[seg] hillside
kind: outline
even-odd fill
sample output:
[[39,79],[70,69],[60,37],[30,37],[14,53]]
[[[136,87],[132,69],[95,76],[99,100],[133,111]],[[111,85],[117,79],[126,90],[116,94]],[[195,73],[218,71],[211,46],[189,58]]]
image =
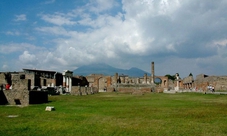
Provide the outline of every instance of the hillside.
[[81,75],[86,76],[92,74],[97,74],[110,75],[112,76],[116,74],[114,73],[118,73],[120,75],[125,74],[123,75],[127,75],[131,77],[142,77],[146,72],[149,76],[151,74],[147,72],[140,69],[134,67],[129,69],[122,69],[113,67],[104,63],[99,63],[97,64],[93,64],[82,66],[74,70],[73,71],[74,75]]

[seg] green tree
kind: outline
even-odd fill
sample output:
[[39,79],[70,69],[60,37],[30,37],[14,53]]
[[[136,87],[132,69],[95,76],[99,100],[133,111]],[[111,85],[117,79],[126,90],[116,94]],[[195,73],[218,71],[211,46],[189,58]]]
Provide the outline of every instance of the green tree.
[[177,78],[175,77],[177,76],[168,74],[164,76],[169,78],[168,79],[175,81],[174,80]]

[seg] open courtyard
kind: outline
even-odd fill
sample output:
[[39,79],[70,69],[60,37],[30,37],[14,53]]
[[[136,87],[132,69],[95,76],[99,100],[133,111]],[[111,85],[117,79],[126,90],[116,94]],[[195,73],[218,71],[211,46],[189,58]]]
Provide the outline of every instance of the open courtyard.
[[[0,105],[0,123],[1,121],[0,132],[1,136],[61,136],[98,135],[96,136],[123,135],[143,135],[160,136],[181,135],[185,136],[189,135],[204,136],[223,136],[227,135],[227,95],[220,95],[196,93],[180,93],[174,94],[152,93],[139,94],[117,93],[105,93],[107,92],[93,95],[81,96],[62,95],[56,96],[49,96],[49,102],[45,104],[30,105],[25,107],[19,106],[14,106]],[[46,106],[55,106],[55,111],[45,111]]]

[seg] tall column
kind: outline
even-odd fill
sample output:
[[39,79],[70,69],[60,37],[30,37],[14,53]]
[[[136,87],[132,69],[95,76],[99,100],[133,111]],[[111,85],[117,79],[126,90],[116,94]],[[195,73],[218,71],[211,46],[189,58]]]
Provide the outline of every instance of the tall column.
[[176,76],[176,80],[177,84],[175,88],[175,91],[179,91],[179,76],[177,72]]
[[117,85],[118,75],[118,73],[115,73],[115,85]]
[[63,86],[65,87],[66,91],[67,92],[71,92],[72,86],[72,82],[73,72],[68,70],[64,70],[62,76],[63,74]]
[[151,65],[151,83],[154,83],[154,73],[155,75],[154,70],[154,62],[152,62]]
[[115,86],[114,91],[115,91],[119,90],[117,89],[118,85],[117,81],[118,83],[118,73],[115,73]]
[[147,84],[147,74],[145,72],[144,77],[144,84]]
[[72,84],[72,79],[73,78],[69,77],[69,92],[71,92]]
[[140,78],[137,78],[137,82],[135,83],[139,84],[140,82]]
[[67,75],[66,80],[66,91],[69,92],[69,79]]
[[63,74],[63,87],[66,87],[66,78]]

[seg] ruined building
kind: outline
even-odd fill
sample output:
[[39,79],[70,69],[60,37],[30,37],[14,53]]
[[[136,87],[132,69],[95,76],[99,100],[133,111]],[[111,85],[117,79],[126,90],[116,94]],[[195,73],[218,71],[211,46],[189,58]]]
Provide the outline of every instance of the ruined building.
[[[26,106],[30,104],[44,103],[48,102],[48,97],[47,92],[35,91],[31,90],[31,80],[29,79],[25,79],[25,78],[24,74],[20,73],[15,73],[0,73],[0,83],[1,87],[0,92],[0,104],[22,105]],[[10,88],[9,88],[6,86],[10,86]]]
[[21,72],[11,72],[3,73],[5,72],[0,73],[0,86],[1,84],[0,93],[0,104],[7,104],[16,105],[14,104],[22,105],[26,105],[40,103],[44,103],[48,102],[48,95],[53,95],[66,93],[70,93],[74,95],[83,94],[86,92],[86,94],[89,94],[89,92],[93,93],[97,91],[94,89],[90,91],[91,90],[88,86],[86,89],[82,89],[89,85],[88,84],[87,79],[81,76],[77,77],[73,77],[73,72],[66,70],[61,73],[54,71],[41,70],[31,69],[22,69],[25,71]]
[[212,86],[217,90],[227,91],[227,76],[210,76],[203,74],[201,74],[196,76],[196,79],[194,79],[192,75],[189,76],[183,79],[184,90],[185,89],[193,89],[198,90],[205,91],[207,90],[207,86]]
[[[205,91],[208,85],[215,87],[215,90],[227,90],[227,76],[210,76],[202,74],[196,76],[195,80],[192,75],[182,79],[180,78],[178,73],[174,76],[177,78],[173,81],[169,80],[167,76],[159,76],[155,75],[154,62],[151,62],[151,76],[148,76],[146,73],[140,77],[131,77],[127,75],[115,73],[115,75],[107,76],[100,74],[92,74],[86,77],[82,76],[73,76],[73,72],[65,69],[62,73],[54,71],[41,70],[33,69],[23,69],[23,72],[4,72],[0,73],[0,104],[9,104],[16,105],[14,104],[26,105],[38,103],[44,103],[48,102],[48,95],[63,94],[80,95],[84,95],[93,94],[99,92],[112,92],[116,91],[119,92],[134,93],[157,92],[163,92],[173,90],[173,91],[190,90],[200,90]],[[155,81],[159,80],[160,82]]]
[[[114,91],[123,92],[131,92],[129,93],[138,92],[163,92],[164,89],[169,87],[168,82],[168,77],[162,76],[156,76],[154,72],[154,62],[152,62],[151,65],[151,76],[147,76],[146,72],[142,77],[130,77],[127,75],[118,75],[118,73],[112,76],[105,76],[101,74],[92,74],[86,77],[89,83],[89,86],[92,87],[96,87],[101,92],[106,91],[110,92]],[[155,79],[160,79],[161,81],[158,85],[155,83]]]

